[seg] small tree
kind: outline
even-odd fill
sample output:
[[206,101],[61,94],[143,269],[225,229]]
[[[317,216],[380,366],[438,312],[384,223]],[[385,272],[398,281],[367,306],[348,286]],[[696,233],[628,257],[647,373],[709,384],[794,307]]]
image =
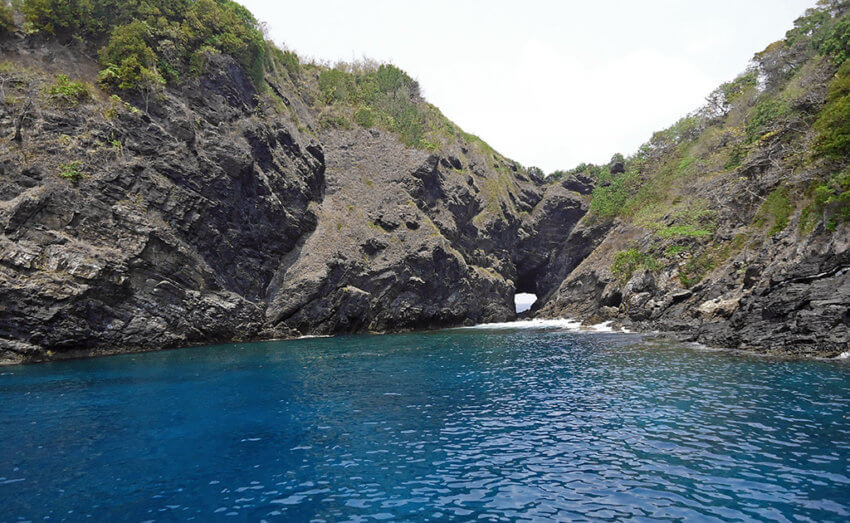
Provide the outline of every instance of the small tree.
[[14,11],[12,5],[6,0],[0,0],[0,37],[5,33],[14,31],[15,27],[14,16]]
[[145,104],[145,112],[148,112],[150,100],[163,92],[166,82],[154,67],[153,69],[141,68],[140,75],[138,82],[138,89],[141,94]]
[[146,41],[150,36],[150,30],[145,22],[135,21],[127,25],[115,28],[107,44],[100,52],[100,60],[106,68],[100,72],[100,83],[108,87],[131,91],[135,91],[141,94],[145,104],[145,112],[149,110],[150,101],[156,94],[161,92],[166,82],[157,69],[157,58],[156,54]]

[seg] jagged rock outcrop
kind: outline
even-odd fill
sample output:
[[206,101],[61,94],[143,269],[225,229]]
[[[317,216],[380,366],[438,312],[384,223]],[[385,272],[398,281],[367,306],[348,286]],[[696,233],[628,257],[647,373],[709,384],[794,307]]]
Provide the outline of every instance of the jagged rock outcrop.
[[672,269],[660,272],[638,271],[624,284],[611,274],[612,255],[640,235],[624,225],[597,239],[601,245],[566,278],[539,312],[540,317],[572,316],[591,322],[613,320],[632,329],[669,332],[684,340],[697,341],[716,347],[745,349],[771,353],[805,356],[836,356],[850,350],[850,263],[847,229],[831,232],[822,229],[803,241],[796,237],[793,229],[754,250],[742,249],[695,286],[685,289]]
[[850,239],[850,170],[847,135],[850,103],[850,68],[846,46],[823,42],[846,41],[850,3],[822,2],[795,21],[785,37],[755,55],[746,72],[719,87],[708,97],[706,105],[655,135],[628,160],[616,155],[607,166],[581,166],[575,170],[593,172],[600,178],[588,212],[575,227],[576,231],[593,229],[592,248],[538,308],[537,315],[547,317],[569,315],[590,322],[610,320],[636,329],[672,332],[680,338],[719,347],[798,356],[833,357],[850,352],[850,272],[848,246]]
[[[0,361],[22,362],[238,340],[263,339],[318,333],[390,331],[515,319],[513,297],[519,286],[553,288],[555,280],[539,283],[557,260],[541,253],[558,248],[587,209],[588,180],[574,180],[584,195],[530,177],[515,164],[461,137],[435,151],[404,146],[395,134],[383,130],[324,126],[308,93],[280,83],[269,84],[287,110],[271,109],[235,60],[219,54],[210,57],[203,74],[149,104],[148,113],[99,93],[71,109],[38,95],[52,79],[45,70],[97,70],[86,58],[64,47],[35,39],[21,39],[3,44],[12,61],[11,88],[15,95],[32,96],[37,111],[24,122],[22,142],[0,141]],[[0,135],[11,136],[19,105],[1,104]],[[60,176],[74,161],[84,173],[78,182]]]
[[[546,179],[497,153],[479,139],[462,131],[421,98],[417,83],[397,68],[364,64],[330,70],[267,46],[266,63],[235,59],[207,46],[175,59],[167,37],[158,52],[181,68],[186,77],[155,89],[119,90],[129,103],[93,85],[102,66],[90,58],[107,34],[65,45],[47,34],[18,31],[0,36],[0,170],[0,363],[14,363],[242,340],[258,340],[314,334],[398,331],[515,319],[514,295],[530,291],[539,297],[529,315],[615,322],[636,329],[664,331],[716,346],[805,355],[834,356],[850,350],[850,256],[848,250],[850,170],[845,157],[816,158],[816,122],[843,71],[806,42],[814,29],[803,19],[801,33],[756,55],[762,65],[713,92],[707,106],[656,135],[630,159],[617,154],[607,166],[582,166]],[[259,36],[259,26],[248,17],[241,21]],[[63,73],[90,84],[72,86]],[[827,20],[813,11],[811,23]],[[847,16],[843,6],[830,17]]]

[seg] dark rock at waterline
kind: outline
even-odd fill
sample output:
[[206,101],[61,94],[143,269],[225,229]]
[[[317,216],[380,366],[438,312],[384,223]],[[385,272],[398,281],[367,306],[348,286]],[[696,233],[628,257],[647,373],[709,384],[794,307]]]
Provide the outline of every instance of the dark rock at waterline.
[[[150,102],[148,113],[91,99],[71,111],[41,103],[37,117],[26,123],[23,146],[1,142],[0,213],[0,361],[33,362],[59,358],[315,333],[392,331],[515,319],[513,299],[518,279],[544,278],[555,261],[531,253],[563,246],[573,223],[586,212],[586,204],[576,195],[531,179],[516,164],[458,138],[434,153],[404,146],[396,135],[379,130],[329,128],[319,125],[309,94],[292,85],[271,85],[286,102],[289,113],[269,112],[244,70],[229,57],[213,56],[201,77]],[[7,56],[21,60],[57,56],[78,70],[98,68],[87,58],[41,40],[3,43]],[[75,183],[59,176],[60,166],[84,158],[85,177]],[[8,136],[13,121],[9,105],[0,106],[0,133]],[[50,77],[27,79],[37,91]]]
[[[268,84],[287,110],[271,110],[242,68],[229,57],[214,56],[201,76],[151,102],[148,113],[94,98],[69,111],[38,100],[36,115],[25,121],[23,142],[0,142],[0,363],[23,362],[241,340],[257,340],[315,333],[384,332],[516,319],[513,298],[518,291],[539,296],[528,316],[572,316],[585,320],[614,320],[632,328],[671,331],[683,338],[719,346],[809,355],[836,355],[849,350],[850,290],[847,226],[818,227],[805,237],[796,223],[756,244],[751,241],[710,266],[697,285],[681,275],[695,255],[683,256],[663,271],[638,269],[625,281],[611,272],[615,255],[627,248],[646,248],[655,233],[588,214],[590,199],[598,180],[579,173],[551,183],[486,148],[457,135],[435,148],[419,149],[404,146],[396,135],[382,130],[325,126],[310,93],[293,84]],[[707,180],[690,195],[709,203],[716,214],[715,238],[726,243],[753,234],[747,227],[760,204],[728,174]],[[39,64],[96,71],[97,65],[73,50],[37,39],[0,42],[6,56]],[[743,166],[759,202],[788,174],[781,165]],[[11,136],[15,115],[10,104],[0,105],[0,134]],[[60,177],[64,165],[84,160],[85,175],[77,181]],[[29,82],[34,93],[48,80],[33,75],[10,82]],[[625,165],[614,162],[610,172],[622,173]]]

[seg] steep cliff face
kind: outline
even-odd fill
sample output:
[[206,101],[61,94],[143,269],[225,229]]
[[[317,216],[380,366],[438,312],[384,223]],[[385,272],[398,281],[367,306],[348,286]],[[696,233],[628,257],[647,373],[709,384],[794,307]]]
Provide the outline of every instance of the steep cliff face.
[[[461,130],[421,98],[416,83],[398,68],[366,63],[331,68],[298,62],[297,56],[260,44],[258,23],[238,5],[226,1],[189,3],[182,7],[159,1],[145,26],[126,13],[92,12],[88,27],[67,19],[63,38],[11,29],[0,37],[0,364],[233,341],[352,332],[383,332],[515,319],[514,293],[533,292],[539,297],[530,314],[540,317],[570,316],[590,322],[610,320],[635,328],[669,331],[716,346],[822,356],[845,353],[850,342],[850,230],[850,129],[850,50],[843,54],[850,27],[845,3],[828,3],[799,20],[787,38],[758,54],[751,70],[713,93],[707,106],[657,134],[634,156],[541,178]],[[219,20],[221,35],[199,38],[198,16]],[[116,76],[137,83],[120,88]],[[89,57],[100,48],[100,64]]]
[[846,45],[850,34],[850,6],[845,2],[825,2],[798,20],[787,36],[756,55],[749,71],[713,92],[706,106],[654,136],[635,156],[605,166],[582,166],[599,180],[591,201],[591,212],[580,220],[575,230],[589,230],[597,246],[564,278],[538,313],[549,318],[570,315],[590,321],[614,320],[633,328],[676,332],[680,337],[716,346],[800,355],[836,356],[850,349],[850,255],[848,251],[850,207],[850,140],[850,64]]
[[[386,331],[513,319],[515,282],[545,273],[551,260],[540,256],[539,241],[549,250],[565,240],[572,226],[587,210],[587,196],[543,183],[478,141],[459,134],[434,148],[403,145],[397,134],[376,127],[324,125],[320,120],[328,107],[316,102],[308,72],[300,82],[271,82],[272,95],[258,92],[242,67],[225,55],[210,56],[202,75],[147,102],[147,112],[89,86],[90,95],[70,105],[48,94],[59,73],[83,80],[97,67],[81,54],[51,42],[21,37],[4,42],[5,102],[1,106],[0,237],[0,358],[8,362],[27,362],[93,354],[174,347],[189,344],[342,332]],[[9,140],[21,120],[22,141]]]

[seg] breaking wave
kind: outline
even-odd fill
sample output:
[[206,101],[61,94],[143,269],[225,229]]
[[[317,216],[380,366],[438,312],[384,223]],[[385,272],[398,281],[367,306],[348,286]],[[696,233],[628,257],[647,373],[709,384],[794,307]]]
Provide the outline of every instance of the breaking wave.
[[614,328],[613,322],[609,321],[594,325],[587,326],[576,320],[570,318],[548,319],[536,319],[520,320],[509,322],[487,323],[464,327],[459,328],[466,330],[500,330],[533,329],[537,330],[552,329],[566,330],[576,332],[621,332],[626,333],[630,332],[621,328]]

